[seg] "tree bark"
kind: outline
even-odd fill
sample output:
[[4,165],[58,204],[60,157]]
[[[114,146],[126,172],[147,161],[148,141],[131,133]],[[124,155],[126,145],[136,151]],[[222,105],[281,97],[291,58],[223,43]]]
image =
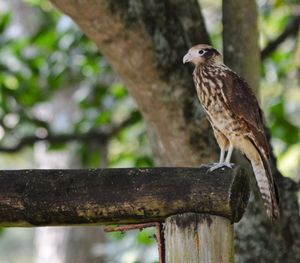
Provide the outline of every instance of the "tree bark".
[[[235,240],[236,262],[246,263],[257,262],[272,262],[276,263],[285,262],[300,262],[300,227],[298,197],[297,194],[298,188],[295,182],[288,178],[284,178],[276,168],[276,162],[274,156],[272,156],[273,168],[273,173],[277,180],[279,190],[282,214],[279,222],[271,222],[266,218],[259,193],[253,176],[251,176],[252,182],[253,196],[250,200],[246,214],[236,227]],[[259,92],[260,62],[260,52],[258,42],[257,17],[257,10],[255,0],[249,0],[241,1],[235,0],[223,0],[223,40],[225,63],[246,79],[258,96]],[[242,161],[240,156],[236,156],[240,163]],[[246,173],[252,174],[251,167]]]
[[[70,0],[52,0],[63,12],[71,16],[81,28],[96,44],[125,82],[130,92],[135,99],[145,119],[152,148],[157,164],[161,165],[192,166],[216,160],[217,147],[213,138],[211,129],[196,98],[190,70],[181,65],[182,56],[191,45],[198,43],[209,43],[209,38],[196,0],[152,0],[148,1]],[[250,262],[251,253],[257,262],[282,262],[282,258],[286,257],[291,262],[299,262],[299,253],[300,227],[296,197],[296,186],[291,180],[280,178],[279,183],[283,207],[283,218],[276,228],[266,220],[257,206],[249,210],[249,224],[244,221],[240,225],[246,235],[239,234],[237,240],[241,240],[241,247],[236,250],[240,258],[240,262]],[[257,92],[259,84],[259,59],[256,22],[257,14],[254,0],[238,1],[226,0],[223,7],[224,23],[224,50],[226,63],[243,76]],[[266,249],[261,249],[262,244],[268,244]],[[251,204],[261,203],[256,201]]]
[[193,0],[187,1],[183,0],[121,1],[99,0],[88,1],[52,0],[62,11],[72,17],[85,33],[94,41],[116,71],[121,76],[138,105],[146,122],[150,137],[153,151],[157,165],[193,166],[209,162],[217,158],[216,153],[216,145],[209,125],[198,102],[190,70],[182,64],[182,57],[191,45],[198,43],[208,43],[209,39],[197,1]]
[[253,90],[258,94],[260,78],[260,49],[258,43],[257,13],[256,2],[253,0],[237,1],[239,0],[223,0],[222,10],[223,12],[223,45],[224,59],[225,63],[245,79]]

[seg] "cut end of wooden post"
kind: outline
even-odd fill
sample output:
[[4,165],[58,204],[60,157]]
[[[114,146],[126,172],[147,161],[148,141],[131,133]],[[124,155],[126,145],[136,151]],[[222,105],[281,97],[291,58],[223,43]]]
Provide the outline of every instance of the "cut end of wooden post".
[[232,222],[239,222],[242,217],[246,209],[248,202],[250,194],[250,186],[249,177],[245,172],[245,171],[237,166],[236,165],[235,172],[237,174],[235,178],[232,182],[232,189],[230,197],[230,205],[232,212]]
[[[221,176],[218,181],[218,183],[214,186],[217,192],[218,191],[224,190],[227,191],[227,195],[226,202],[224,199],[224,206],[228,204],[228,210],[231,213],[227,216],[224,216],[228,218],[233,222],[238,222],[242,217],[244,213],[247,206],[250,194],[250,185],[248,176],[242,168],[238,165],[235,165],[231,168],[224,167],[208,173],[208,175],[217,177]],[[208,169],[211,167],[209,166],[202,166],[203,168]],[[228,181],[224,178],[227,177]],[[217,214],[223,216],[223,214]],[[232,176],[227,176],[230,174]]]

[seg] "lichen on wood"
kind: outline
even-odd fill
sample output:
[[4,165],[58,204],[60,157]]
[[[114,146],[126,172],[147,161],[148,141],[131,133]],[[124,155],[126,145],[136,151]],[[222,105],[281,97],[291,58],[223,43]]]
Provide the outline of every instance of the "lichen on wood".
[[222,169],[212,172],[208,172],[208,167],[194,168],[168,168],[129,168],[107,169],[67,170],[20,170],[0,171],[0,226],[24,226],[98,224],[122,224],[161,221],[173,214],[188,212],[208,213],[223,216],[234,222],[240,219],[245,209],[248,200],[249,192],[247,176],[238,167]]

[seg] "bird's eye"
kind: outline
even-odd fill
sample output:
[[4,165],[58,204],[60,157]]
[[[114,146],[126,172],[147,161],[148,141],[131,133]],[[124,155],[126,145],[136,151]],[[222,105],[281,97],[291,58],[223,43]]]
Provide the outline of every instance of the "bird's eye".
[[200,49],[198,52],[199,55],[203,55],[204,54],[204,50]]

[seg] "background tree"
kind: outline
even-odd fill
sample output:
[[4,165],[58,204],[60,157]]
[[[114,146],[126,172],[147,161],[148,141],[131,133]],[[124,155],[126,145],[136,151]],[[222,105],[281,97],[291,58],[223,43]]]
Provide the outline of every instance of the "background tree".
[[[300,158],[298,106],[299,100],[299,44],[296,40],[299,34],[299,4],[295,1],[286,2],[280,1],[258,1],[258,10],[254,0],[239,1],[231,0],[213,4],[201,0],[202,8],[196,0],[134,1],[86,1],[52,0],[62,11],[71,16],[85,34],[94,41],[101,52],[120,76],[137,104],[144,120],[155,163],[159,165],[192,166],[214,161],[217,157],[217,148],[210,128],[197,100],[191,77],[191,71],[181,64],[183,54],[192,44],[212,42],[219,48],[223,45],[225,62],[246,79],[257,93],[261,82],[262,101],[267,113],[272,139],[279,161],[279,167],[285,174],[296,178]],[[99,166],[99,158],[106,156],[98,149],[108,149],[108,165],[151,165],[143,126],[140,117],[120,82],[116,80],[103,57],[99,56],[95,48],[78,30],[68,31],[63,22],[56,23],[59,15],[51,10],[47,1],[38,2],[37,13],[48,18],[31,40],[13,41],[3,38],[4,54],[11,52],[22,64],[18,67],[6,59],[1,62],[3,68],[1,92],[3,141],[2,150],[14,152],[39,140],[49,141],[52,149],[65,142],[75,141],[76,156],[81,156],[84,164],[88,166]],[[298,187],[294,181],[283,176],[273,167],[279,183],[284,213],[279,225],[271,226],[262,212],[260,201],[255,195],[246,215],[238,227],[236,250],[239,262],[280,262],[284,259],[289,262],[298,262],[300,258],[299,243],[299,217],[297,195]],[[36,118],[35,110],[38,105],[54,97],[62,86],[72,87],[80,110],[79,117],[72,120],[66,130],[55,129],[49,125],[51,119]],[[141,135],[136,137],[141,144],[128,147],[121,146],[132,139],[132,134]],[[91,151],[87,144],[96,145],[95,141],[100,142],[103,147],[93,147]],[[9,16],[3,16],[3,30]],[[220,29],[223,24],[222,40]],[[206,24],[203,16],[206,12]]]
[[[45,0],[30,4],[18,0],[7,3],[11,13],[2,14],[2,37],[1,56],[3,65],[1,88],[1,107],[3,111],[1,116],[3,133],[0,149],[2,152],[15,153],[19,156],[26,156],[27,161],[15,162],[15,157],[2,155],[2,168],[23,168],[27,166],[38,168],[67,168],[119,166],[144,166],[151,165],[148,148],[145,144],[145,130],[132,99],[128,96],[124,86],[112,71],[109,65],[97,51],[94,45],[83,35],[69,18],[59,15]],[[25,256],[23,251],[18,258],[14,253],[1,252],[2,256],[9,258],[14,257],[16,261],[33,262],[32,256],[35,262],[51,263],[76,262],[103,262],[114,260],[114,262],[126,262],[128,253],[124,249],[131,245],[131,254],[136,250],[133,245],[155,242],[146,238],[152,234],[151,230],[135,235],[128,235],[124,237],[117,235],[118,244],[110,245],[104,243],[103,231],[99,228],[60,228],[37,228],[34,234],[35,254]],[[130,257],[144,261],[152,250],[147,248]],[[4,243],[12,244],[6,237]],[[112,253],[114,247],[118,247],[117,252]],[[3,252],[8,250],[3,243]],[[7,231],[13,237],[14,231]],[[22,17],[28,17],[24,22]],[[115,258],[124,258],[122,261]]]

